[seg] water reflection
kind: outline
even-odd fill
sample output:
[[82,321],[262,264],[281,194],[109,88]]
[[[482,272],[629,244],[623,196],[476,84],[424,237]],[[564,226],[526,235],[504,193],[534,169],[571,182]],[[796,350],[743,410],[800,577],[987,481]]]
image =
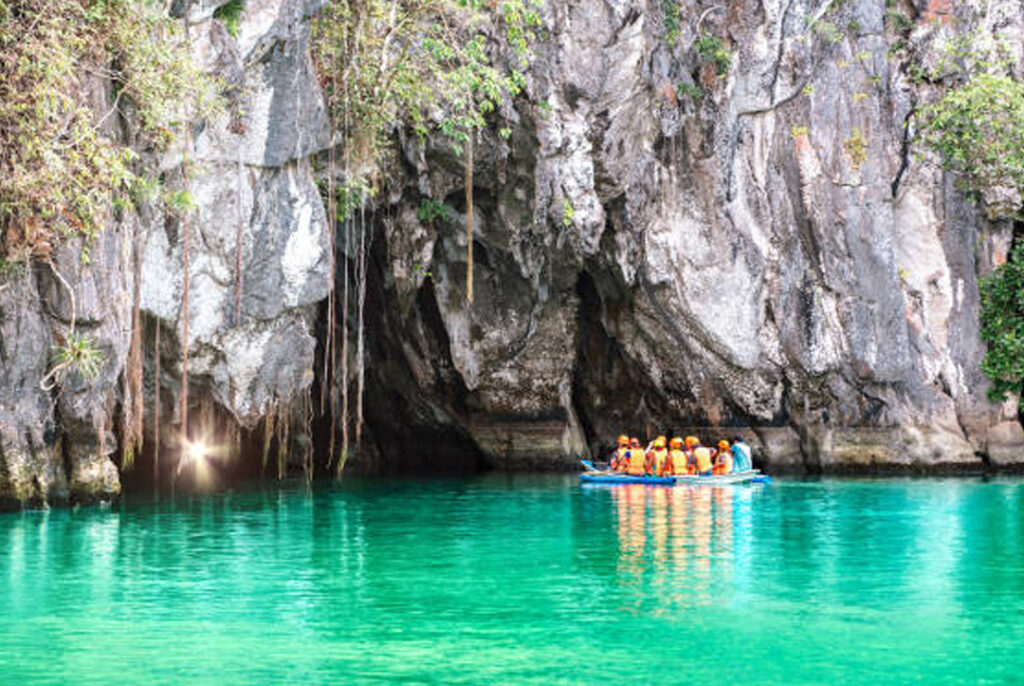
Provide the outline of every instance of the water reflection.
[[672,612],[681,605],[704,605],[715,601],[717,589],[733,584],[738,562],[745,562],[749,556],[751,531],[749,500],[752,490],[727,487],[653,487],[640,484],[622,484],[610,486],[610,495],[617,525],[618,548],[617,583],[621,588],[636,590],[638,598],[650,599],[650,592],[662,610],[658,613]]

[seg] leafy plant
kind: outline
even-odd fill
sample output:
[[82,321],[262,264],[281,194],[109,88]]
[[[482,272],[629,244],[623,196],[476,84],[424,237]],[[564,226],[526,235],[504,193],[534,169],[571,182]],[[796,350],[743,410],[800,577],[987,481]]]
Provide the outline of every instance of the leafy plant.
[[662,7],[664,15],[664,23],[666,39],[671,44],[675,44],[680,32],[681,26],[680,10],[678,0],[662,0]]
[[564,227],[567,228],[572,227],[574,224],[575,210],[569,198],[563,198],[563,209],[562,222]]
[[[182,124],[184,101],[203,101],[200,114],[215,110],[212,83],[192,61],[177,24],[156,3],[133,0],[0,0],[0,139],[0,254],[6,258],[33,253],[23,250],[43,240],[53,243],[63,236],[94,236],[110,213],[115,197],[130,194],[139,164],[134,153],[109,135],[108,122],[129,102],[141,127],[142,141],[157,150],[167,145]],[[94,112],[80,96],[86,80],[97,75],[113,83],[113,96],[106,111]]]
[[231,36],[237,38],[240,19],[244,4],[242,0],[230,0],[226,4],[222,5],[216,9],[213,15],[215,19],[219,20],[224,24],[225,28]]
[[430,198],[425,198],[421,203],[416,215],[420,221],[424,223],[431,224],[440,219],[446,219],[450,217],[452,212],[452,208],[444,202]]
[[720,39],[705,32],[694,44],[698,57],[705,63],[713,65],[715,72],[718,76],[723,76],[727,74],[731,66],[732,57],[729,51],[724,45]]
[[64,342],[56,347],[52,356],[52,366],[50,370],[40,381],[40,386],[43,390],[50,391],[70,373],[78,373],[84,380],[91,380],[97,376],[104,361],[104,354],[96,347],[92,338],[87,335],[78,333],[72,328]]
[[895,10],[889,10],[885,12],[884,18],[887,25],[895,32],[902,35],[907,34],[912,30],[913,26],[912,20],[902,12]]
[[1005,399],[1007,393],[1020,393],[1024,376],[1024,244],[1018,241],[1007,263],[999,267],[991,274],[979,280],[981,298],[980,335],[988,347],[981,366],[983,373],[993,382],[988,394],[991,401],[999,402]]
[[686,96],[697,102],[698,102],[704,97],[704,91],[698,86],[694,84],[685,82],[680,82],[676,87],[677,93],[682,96]]
[[859,128],[854,128],[851,136],[845,139],[843,146],[844,150],[849,157],[852,165],[857,170],[867,160],[867,147],[868,143],[862,132]]
[[1008,77],[983,73],[976,75],[959,88],[952,89],[937,103],[923,109],[920,114],[921,141],[941,155],[943,169],[961,173],[960,186],[972,193],[986,187],[1008,186],[1024,191],[1024,85]]
[[[541,24],[537,0],[504,0],[497,4],[482,0],[414,0],[397,4],[386,0],[368,0],[359,3],[331,0],[323,5],[313,24],[313,57],[335,121],[349,121],[349,139],[357,142],[347,153],[366,166],[383,161],[392,150],[393,126],[397,120],[422,137],[433,131],[443,134],[460,155],[473,132],[486,126],[488,117],[496,114],[505,97],[517,95],[525,85],[524,71],[529,59],[529,46]],[[489,23],[502,31],[512,54],[500,64],[492,58],[484,25]]]
[[795,125],[790,128],[790,137],[795,140],[796,139],[808,136],[809,130],[807,126]]

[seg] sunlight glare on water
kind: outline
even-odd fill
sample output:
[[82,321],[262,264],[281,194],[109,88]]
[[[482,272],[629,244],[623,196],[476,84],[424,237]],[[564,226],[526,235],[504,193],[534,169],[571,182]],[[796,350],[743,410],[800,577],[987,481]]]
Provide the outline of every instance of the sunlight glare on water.
[[490,475],[463,479],[354,481],[309,492],[302,486],[115,507],[0,515],[0,682],[5,683],[643,683],[999,683],[1020,680],[1024,665],[1024,482],[1018,480],[778,480],[771,485],[710,488],[580,485],[572,476]]

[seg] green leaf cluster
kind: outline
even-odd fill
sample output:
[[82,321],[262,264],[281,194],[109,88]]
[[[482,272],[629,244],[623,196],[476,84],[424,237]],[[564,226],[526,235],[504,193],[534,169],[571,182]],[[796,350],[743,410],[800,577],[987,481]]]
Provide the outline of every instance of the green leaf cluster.
[[441,201],[431,198],[423,199],[417,212],[417,218],[422,222],[428,224],[433,224],[436,220],[449,218],[453,212],[453,208],[449,205]]
[[718,76],[723,76],[727,74],[731,66],[732,58],[731,54],[719,38],[705,32],[700,39],[695,41],[694,46],[698,56],[703,62],[714,66],[715,72]]
[[1018,242],[1011,254],[1009,261],[979,281],[981,297],[980,330],[981,338],[987,345],[987,351],[982,363],[982,370],[992,382],[988,397],[995,402],[1004,400],[1007,393],[1020,393],[1024,376],[1024,244]]
[[53,362],[55,369],[59,369],[58,377],[62,377],[69,372],[77,372],[84,380],[91,380],[97,376],[105,359],[103,353],[97,348],[93,339],[88,335],[71,332],[64,344],[57,346],[53,355]]
[[664,17],[664,26],[666,39],[669,44],[674,44],[678,38],[681,28],[681,14],[678,0],[662,0],[662,6]]
[[[439,131],[459,154],[474,130],[484,128],[499,109],[505,97],[515,97],[524,87],[530,47],[542,22],[539,14],[540,0],[359,0],[328,0],[313,23],[313,56],[333,119],[346,134],[347,168],[374,166],[389,155],[396,125],[403,125],[421,137]],[[509,51],[501,55],[495,36],[499,31]]]
[[[193,97],[206,103],[202,109],[213,108],[211,81],[202,75],[190,57],[178,28],[155,0],[0,0],[0,255],[9,261],[25,261],[34,255],[45,256],[61,236],[94,236],[111,210],[115,194],[129,194],[137,182],[135,154],[119,142],[116,124],[120,116],[131,111],[141,130],[142,140],[157,149],[166,145],[183,123],[183,104]],[[107,83],[113,86],[112,94],[103,105],[94,104]]]
[[226,4],[222,5],[215,10],[213,17],[224,24],[225,28],[231,36],[237,38],[240,19],[243,8],[243,0],[230,0]]
[[922,142],[940,154],[945,169],[962,173],[960,182],[965,191],[976,192],[983,188],[1003,186],[1024,190],[1024,84],[1006,76],[981,73],[972,77],[961,87],[950,89],[939,102],[923,109],[920,114],[920,133]]

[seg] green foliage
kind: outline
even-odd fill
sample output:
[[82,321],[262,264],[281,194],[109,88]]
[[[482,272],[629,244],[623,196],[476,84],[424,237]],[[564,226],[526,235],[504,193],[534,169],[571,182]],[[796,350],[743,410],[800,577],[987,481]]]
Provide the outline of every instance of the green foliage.
[[807,136],[809,132],[808,126],[795,125],[790,128],[790,137],[795,140],[796,139]]
[[680,82],[676,88],[677,93],[682,96],[687,96],[696,102],[698,102],[704,97],[704,91],[698,86],[694,84],[685,82]]
[[666,40],[670,43],[674,45],[679,35],[681,28],[681,20],[679,4],[678,0],[662,0],[662,7],[664,15],[664,24]]
[[[116,116],[130,103],[144,141],[157,149],[166,145],[182,122],[183,104],[191,99],[204,101],[204,112],[211,108],[211,82],[201,74],[191,60],[176,24],[164,14],[161,4],[147,0],[0,0],[0,252],[7,260],[39,253],[39,245],[51,246],[61,236],[94,236],[111,209],[111,200],[117,193],[128,193],[135,182],[136,156],[114,138]],[[107,112],[90,110],[82,94],[93,91],[101,79],[112,83],[114,96]]]
[[913,27],[912,20],[902,12],[894,9],[886,10],[884,17],[885,22],[892,30],[898,34],[903,35],[910,33]]
[[920,114],[921,140],[941,155],[943,168],[961,173],[961,186],[970,193],[986,187],[1008,186],[1024,191],[1024,85],[1008,77],[983,73],[974,76],[962,86],[951,90],[937,103],[923,109]]
[[813,84],[807,84],[801,91],[804,96],[809,96],[813,94],[815,90]]
[[356,176],[336,188],[336,217],[338,221],[344,221],[353,216],[355,212],[365,205],[365,201],[375,195],[375,190],[370,184],[368,180],[362,177]]
[[980,331],[981,338],[988,345],[981,369],[992,382],[988,397],[995,402],[1004,400],[1007,393],[1020,393],[1024,374],[1024,243],[1018,242],[1011,254],[1009,261],[979,281],[981,298]]
[[55,369],[59,369],[58,380],[68,373],[77,372],[84,380],[90,380],[96,377],[104,361],[104,354],[96,347],[92,337],[72,331],[63,345],[57,346],[54,352],[52,361]]
[[826,41],[834,44],[842,41],[845,37],[844,31],[831,22],[825,21],[820,21],[812,27],[817,35],[821,36]]
[[575,210],[569,198],[563,198],[563,212],[562,223],[565,228],[571,228],[574,224]]
[[244,4],[242,0],[231,0],[227,3],[217,8],[214,13],[214,18],[220,20],[224,25],[229,34],[237,39],[239,23]]
[[[371,166],[389,155],[394,125],[401,122],[421,137],[433,131],[443,134],[459,154],[474,130],[484,128],[506,98],[517,95],[525,84],[524,72],[529,59],[529,47],[541,22],[538,10],[540,0],[410,0],[400,3],[383,0],[356,2],[331,0],[320,10],[313,27],[313,55],[333,118],[348,132],[348,152],[356,166]],[[510,51],[503,60],[510,68],[499,67],[488,28],[500,30]]]
[[442,201],[437,200],[430,198],[423,199],[417,212],[418,219],[423,223],[432,224],[439,219],[444,220],[448,219],[453,211],[452,207]]
[[698,56],[704,63],[713,64],[717,76],[723,76],[727,74],[730,68],[732,59],[730,52],[724,45],[720,39],[705,32],[694,44]]
[[867,160],[867,150],[868,142],[859,128],[854,128],[851,136],[845,139],[843,146],[844,150],[849,157],[852,165],[856,170]]
[[195,198],[189,191],[178,189],[170,192],[166,195],[165,199],[168,209],[180,215],[182,215],[195,209],[197,205]]

